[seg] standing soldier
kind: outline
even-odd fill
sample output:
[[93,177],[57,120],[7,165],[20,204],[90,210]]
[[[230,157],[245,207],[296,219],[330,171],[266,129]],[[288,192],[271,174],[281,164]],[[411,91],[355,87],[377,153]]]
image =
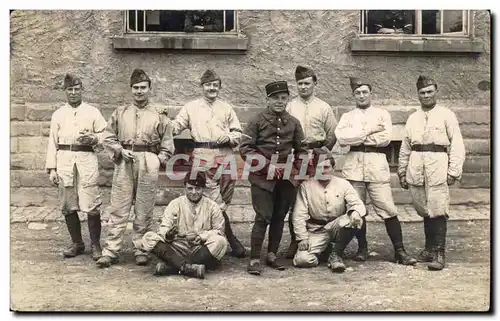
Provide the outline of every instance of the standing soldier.
[[[336,142],[336,138],[334,133],[337,123],[336,117],[332,107],[322,100],[315,96],[315,89],[317,82],[317,76],[313,70],[299,65],[295,71],[295,76],[299,96],[292,100],[288,105],[286,109],[289,113],[300,121],[305,136],[307,148],[312,156],[312,150],[316,148],[323,149],[325,153],[331,151]],[[295,239],[295,233],[292,225],[293,219],[291,215],[294,211],[290,211],[289,216],[289,228],[291,236],[291,243],[286,255],[287,258],[293,258],[297,250],[297,243]]]
[[244,258],[246,250],[233,232],[230,223],[226,210],[232,199],[235,183],[230,174],[223,174],[218,178],[214,176],[221,166],[228,167],[229,163],[224,163],[225,157],[233,155],[233,148],[237,146],[241,137],[241,126],[232,106],[228,103],[218,98],[221,87],[221,79],[213,70],[208,70],[203,73],[200,82],[204,97],[192,101],[183,106],[172,123],[173,134],[177,135],[186,129],[190,130],[194,145],[193,158],[197,157],[208,162],[211,167],[207,173],[207,185],[204,194],[220,204],[225,220],[225,233],[232,250],[231,255]]
[[405,134],[400,151],[398,174],[401,185],[404,189],[409,189],[412,196],[413,204],[418,214],[424,218],[425,248],[416,259],[423,262],[429,262],[428,270],[442,270],[445,265],[445,250],[447,227],[447,221],[449,210],[449,193],[448,186],[461,178],[463,165],[465,158],[465,149],[460,129],[455,113],[448,108],[436,105],[438,87],[434,80],[421,75],[417,81],[416,85],[421,108],[409,116],[405,128]]
[[[405,265],[414,265],[417,261],[406,252],[404,248],[401,226],[397,216],[397,208],[394,203],[390,183],[390,170],[383,147],[388,146],[392,137],[392,124],[389,112],[371,105],[371,96],[372,88],[370,84],[357,78],[350,78],[350,83],[356,103],[356,109],[343,114],[335,131],[340,146],[350,146],[350,150],[346,155],[342,173],[343,177],[350,181],[366,205],[366,194],[368,193],[376,214],[384,220],[387,232],[394,246],[396,262]],[[364,218],[362,226],[357,235],[359,247],[355,260],[366,261],[368,254],[366,236],[366,219]]]
[[[269,238],[266,264],[274,269],[283,270],[284,266],[278,263],[276,257],[282,236],[284,224],[284,219],[291,206],[293,199],[296,194],[296,182],[283,177],[284,172],[283,168],[278,168],[270,163],[272,155],[278,155],[278,162],[285,163],[289,155],[294,151],[296,164],[300,154],[308,153],[302,146],[304,137],[302,128],[299,121],[285,110],[289,97],[288,85],[284,80],[268,84],[266,88],[268,108],[256,116],[250,121],[245,129],[240,147],[240,152],[243,158],[247,163],[247,157],[256,154],[266,158],[266,166],[259,172],[251,172],[248,177],[251,184],[251,193],[253,207],[256,213],[255,220],[251,235],[251,255],[249,264],[247,269],[250,274],[261,275],[260,255],[267,227],[269,225]],[[269,172],[273,179],[266,180]]]
[[172,154],[174,149],[171,134],[156,108],[150,104],[148,99],[151,87],[151,81],[147,74],[141,69],[135,69],[131,75],[130,84],[133,97],[133,104],[117,108],[110,117],[104,136],[103,144],[112,154],[112,158],[115,163],[111,194],[109,217],[109,229],[102,257],[97,262],[98,267],[107,267],[118,262],[118,256],[121,249],[126,228],[132,204],[134,202],[135,219],[133,225],[134,234],[133,239],[135,249],[134,253],[137,265],[146,265],[150,259],[148,253],[137,247],[137,243],[151,227],[154,206],[157,190],[157,185],[160,163],[165,164]]
[[73,243],[70,248],[63,252],[65,257],[74,257],[83,253],[85,248],[81,232],[81,225],[77,211],[81,210],[88,215],[88,225],[91,242],[92,257],[95,261],[100,258],[101,254],[100,240],[101,228],[100,208],[102,203],[98,183],[99,172],[98,167],[98,159],[94,151],[99,141],[98,135],[103,132],[106,127],[106,122],[98,109],[92,106],[82,102],[82,95],[83,87],[81,79],[67,73],[64,80],[64,88],[68,102],[52,115],[46,161],[46,167],[52,183],[59,186],[60,208],[65,218],[66,224]]

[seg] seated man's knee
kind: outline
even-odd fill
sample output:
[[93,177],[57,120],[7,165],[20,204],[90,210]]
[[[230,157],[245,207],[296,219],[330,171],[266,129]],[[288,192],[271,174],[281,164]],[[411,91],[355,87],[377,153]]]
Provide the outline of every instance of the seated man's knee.
[[157,233],[150,231],[149,231],[145,233],[140,241],[136,246],[141,249],[149,252],[150,251],[154,248],[159,241],[162,241],[162,239]]
[[218,235],[212,235],[206,240],[205,245],[210,251],[214,257],[221,257],[221,253],[223,253],[222,256],[226,253],[228,248],[228,244],[227,240],[224,236]]
[[318,266],[319,262],[318,257],[314,254],[311,253],[307,251],[297,251],[293,259],[293,265],[297,267],[301,267],[305,268]]

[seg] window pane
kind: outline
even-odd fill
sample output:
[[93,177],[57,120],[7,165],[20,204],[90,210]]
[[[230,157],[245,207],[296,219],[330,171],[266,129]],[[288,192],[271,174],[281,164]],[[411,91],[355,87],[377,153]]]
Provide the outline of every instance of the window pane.
[[443,13],[443,28],[442,33],[461,32],[463,32],[463,11],[461,10],[444,10]]
[[189,32],[223,32],[224,25],[223,18],[223,10],[197,10],[195,11],[186,11],[185,18],[184,31]]
[[436,34],[458,32],[463,33],[463,10],[445,10],[441,11],[437,10],[423,10],[422,13],[422,34]]
[[440,32],[440,23],[438,23],[438,18],[440,14],[439,10],[423,10],[422,13],[422,34],[439,34]]
[[411,10],[368,10],[365,15],[365,32],[368,34],[411,34],[415,33],[415,11]]

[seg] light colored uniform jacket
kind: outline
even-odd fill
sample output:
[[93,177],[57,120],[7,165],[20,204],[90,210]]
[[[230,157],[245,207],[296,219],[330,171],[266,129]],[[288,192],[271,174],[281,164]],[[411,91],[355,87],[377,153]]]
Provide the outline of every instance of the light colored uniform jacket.
[[[356,108],[342,115],[338,125],[334,131],[340,146],[355,146],[363,144],[368,146],[381,147],[388,146],[392,138],[392,123],[390,113],[386,110],[371,106],[365,109]],[[355,151],[349,151],[345,157],[345,161],[342,172],[343,177],[349,180],[378,183],[390,182],[390,170],[385,153],[367,153]],[[375,133],[370,133],[379,124],[383,124],[385,130]]]
[[172,126],[173,134],[177,135],[188,128],[191,132],[192,139],[196,142],[216,142],[219,137],[226,134],[230,139],[230,147],[217,149],[197,148],[193,151],[193,156],[198,155],[204,159],[215,159],[214,165],[221,163],[225,156],[232,154],[232,148],[237,146],[240,140],[242,131],[240,123],[232,106],[223,100],[217,99],[212,103],[203,98],[199,98],[188,103],[182,107],[175,119],[171,122]]
[[[447,175],[451,175],[457,179],[461,178],[463,164],[465,160],[465,148],[458,122],[455,113],[446,107],[436,106],[427,113],[420,109],[410,115],[405,126],[405,137],[402,142],[399,157],[398,176],[405,176],[408,184],[419,186],[435,186],[446,183]],[[411,146],[416,144],[434,144],[447,146],[447,153],[437,152],[423,152],[411,151]]]
[[58,150],[58,144],[81,144],[76,140],[80,135],[80,131],[87,130],[91,133],[97,134],[98,138],[103,139],[100,136],[106,127],[106,122],[101,113],[98,109],[86,103],[82,102],[78,107],[74,108],[68,104],[66,104],[54,112],[51,119],[49,138],[46,159],[46,171],[55,168],[65,187],[73,186],[74,172],[74,166],[76,165],[82,185],[96,185],[99,176],[98,167],[98,159],[95,152],[89,152],[62,150]]
[[309,239],[309,233],[320,232],[324,232],[324,224],[320,224],[312,222],[308,222],[309,218],[329,222],[351,211],[357,211],[362,217],[367,215],[366,209],[356,191],[348,181],[339,177],[332,176],[330,182],[325,188],[316,180],[309,180],[301,184],[298,192],[293,214],[293,224],[296,235],[298,241]]
[[297,97],[289,102],[286,109],[291,115],[298,119],[303,129],[306,142],[309,143],[320,141],[325,141],[324,146],[331,151],[336,141],[334,130],[337,125],[337,120],[332,107],[322,100],[314,96],[308,103],[299,97]]

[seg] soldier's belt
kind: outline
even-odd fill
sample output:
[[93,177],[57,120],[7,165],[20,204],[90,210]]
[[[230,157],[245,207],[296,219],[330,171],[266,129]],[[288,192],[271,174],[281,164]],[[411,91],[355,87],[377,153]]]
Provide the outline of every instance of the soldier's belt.
[[92,146],[86,145],[70,144],[72,145],[62,144],[58,144],[58,150],[65,150],[79,152],[94,152]]
[[156,153],[155,148],[154,150],[153,146],[147,145],[136,145],[126,144],[122,144],[122,147],[125,149],[130,150],[134,152],[149,152]]
[[350,146],[350,151],[355,151],[369,153],[385,153],[386,151],[386,149],[381,147],[370,146],[364,145],[359,145],[357,146]]
[[310,217],[307,221],[307,223],[321,225],[325,225],[330,222],[326,220],[317,219]]
[[324,146],[324,141],[316,141],[318,142],[313,142],[305,144],[305,147],[308,149],[320,148]]
[[412,151],[423,152],[442,152],[447,153],[446,146],[441,145],[429,144],[415,144],[417,145],[412,145],[411,148]]
[[218,144],[215,142],[194,142],[194,148],[199,148],[216,149],[221,148],[230,147],[229,143],[222,144]]

